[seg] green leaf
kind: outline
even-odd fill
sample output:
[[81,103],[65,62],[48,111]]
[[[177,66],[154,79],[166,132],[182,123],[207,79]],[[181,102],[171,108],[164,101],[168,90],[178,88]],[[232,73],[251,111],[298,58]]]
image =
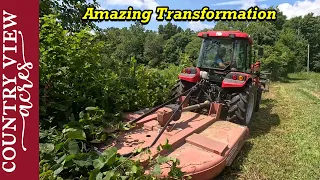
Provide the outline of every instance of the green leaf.
[[144,148],[140,147],[136,149],[135,148],[134,153],[140,153],[144,150],[142,149]]
[[102,180],[103,176],[104,175],[100,172],[99,172],[96,177],[96,180]]
[[131,170],[134,174],[137,173],[138,169],[137,166],[133,165],[131,168]]
[[177,158],[173,157],[168,158],[174,163],[175,163],[179,162]]
[[96,139],[93,140],[89,142],[95,144],[101,143],[102,142]]
[[75,164],[76,164],[81,167],[85,167],[90,166],[92,165],[92,161],[77,160],[73,160]]
[[123,180],[125,180],[129,177],[127,176],[121,176],[121,179]]
[[60,150],[64,145],[64,142],[62,142],[60,143],[55,145],[55,150],[56,152]]
[[[42,179],[41,177],[46,177],[46,176],[50,176],[52,172],[53,173],[53,171],[52,170],[49,170],[42,173],[41,174],[39,174],[40,179]],[[45,179],[43,178],[43,179]]]
[[77,157],[76,156],[75,154],[70,154],[72,155],[68,155],[65,159],[65,162],[67,162]]
[[102,155],[108,157],[112,156],[117,153],[117,148],[115,147],[111,147],[107,149],[102,152]]
[[75,154],[79,153],[80,150],[78,144],[75,140],[71,140],[70,142],[69,140],[68,147],[68,152],[71,154]]
[[60,174],[63,170],[63,165],[61,164],[55,164],[54,167],[53,165],[51,169],[54,171],[54,175],[56,175]]
[[79,118],[83,118],[84,116],[84,112],[82,110],[79,114]]
[[58,164],[62,163],[66,158],[67,156],[65,153],[63,156],[59,158],[56,162]]
[[117,148],[113,147],[110,148],[105,150],[102,154],[104,156],[105,156],[106,163],[105,161],[105,163],[109,165],[113,164],[116,160]]
[[113,176],[114,178],[114,174],[115,175],[113,171],[108,171],[104,173],[105,175],[104,180],[110,180]]
[[161,151],[161,145],[160,145],[158,146],[157,147],[157,151]]
[[105,166],[106,162],[104,158],[105,157],[101,157],[101,156],[97,159],[93,160],[93,164],[94,168],[99,170]]
[[167,162],[171,159],[167,158],[169,157],[159,156],[156,161],[158,162],[156,163],[162,164]]
[[47,143],[43,144],[45,143],[41,143],[39,144],[40,148],[40,152],[43,153],[48,153],[48,154],[52,152],[53,151],[55,147],[54,144],[50,143]]
[[92,170],[89,174],[89,180],[96,180],[96,178],[100,170],[99,169],[96,169]]
[[84,110],[91,111],[96,111],[100,109],[97,107],[88,107]]
[[63,166],[60,167],[54,171],[54,175],[56,175],[60,174],[63,170]]
[[166,139],[166,143],[163,145],[161,145],[162,149],[167,150],[168,150],[172,147],[171,146],[169,143],[168,139]]
[[86,140],[86,135],[84,131],[79,129],[69,128],[68,129],[64,129],[63,132],[63,133],[68,135],[66,136],[70,139]]
[[156,175],[161,175],[161,168],[159,164],[156,164],[154,167],[154,168],[152,172]]

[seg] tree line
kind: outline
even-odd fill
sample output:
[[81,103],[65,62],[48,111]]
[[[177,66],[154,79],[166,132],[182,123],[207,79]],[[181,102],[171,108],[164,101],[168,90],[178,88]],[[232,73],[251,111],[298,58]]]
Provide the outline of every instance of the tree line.
[[[42,0],[40,3],[40,16],[47,14],[54,13],[58,14],[64,28],[74,32],[87,27],[97,30],[96,36],[97,40],[106,42],[105,55],[125,62],[134,56],[139,64],[141,64],[152,67],[163,68],[170,64],[178,65],[182,63],[196,64],[201,44],[201,39],[195,35],[199,32],[192,31],[190,28],[184,29],[170,22],[165,25],[159,25],[156,31],[145,29],[144,26],[137,22],[129,27],[121,28],[114,27],[102,29],[92,22],[88,21],[82,21],[80,17],[84,13],[87,7],[97,7],[100,5],[95,1],[88,3],[84,0],[80,1],[63,1],[59,4],[52,0]],[[320,42],[320,16],[316,16],[312,13],[302,16],[296,17],[289,19],[277,8],[271,7],[267,9],[274,9],[278,11],[276,21],[230,21],[226,22],[220,21],[211,29],[204,29],[200,31],[215,30],[238,30],[246,32],[253,37],[254,43],[254,48],[261,47],[265,48],[265,54],[261,60],[263,62],[265,70],[273,69],[274,77],[286,76],[289,73],[294,72],[305,71],[307,66],[307,60],[308,54],[306,45],[310,44],[310,71],[320,72],[320,50],[319,46]]]

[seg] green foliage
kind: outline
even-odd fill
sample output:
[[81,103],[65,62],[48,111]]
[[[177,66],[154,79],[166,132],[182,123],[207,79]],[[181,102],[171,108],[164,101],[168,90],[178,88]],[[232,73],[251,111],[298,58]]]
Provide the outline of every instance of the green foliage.
[[145,30],[144,28],[141,24],[137,23],[133,25],[131,25],[129,29],[125,28],[123,28],[119,36],[117,36],[117,37],[121,43],[117,44],[116,47],[114,54],[114,58],[119,59],[126,61],[130,61],[130,57],[134,56],[137,60],[138,63],[145,63],[144,60],[143,56],[145,37]]
[[88,26],[98,29],[98,27],[91,21],[82,21],[82,17],[85,13],[87,8],[92,7],[92,8],[96,8],[100,7],[96,0],[89,1],[85,0],[40,0],[39,5],[40,3],[40,8],[39,17],[43,17],[47,15],[53,14],[57,15],[57,18],[61,23],[64,29],[75,32],[79,31],[85,27]]
[[179,32],[183,32],[183,30],[180,26],[179,28],[178,26],[173,24],[169,21],[166,25],[159,25],[158,30],[159,34],[163,35],[163,39],[166,40],[170,39],[170,38],[176,34],[181,33]]
[[201,45],[202,41],[202,39],[198,37],[194,34],[195,35],[191,38],[193,39],[188,44],[185,49],[185,53],[189,56],[190,60],[194,66],[198,63],[197,62],[199,55]]
[[[96,35],[89,34],[89,29],[84,29],[78,32],[71,33],[63,28],[54,15],[41,17],[40,46],[40,71],[41,75],[40,82],[40,167],[39,171],[41,179],[129,179],[152,179],[153,177],[144,175],[144,170],[139,163],[122,157],[116,153],[115,149],[109,149],[100,154],[94,148],[96,143],[105,142],[108,138],[117,136],[117,132],[130,128],[118,120],[122,111],[131,111],[153,106],[164,101],[170,89],[177,77],[167,74],[178,74],[175,66],[162,71],[151,69],[139,63],[133,58],[126,62],[120,62],[106,55],[112,51],[109,42],[97,40],[97,36],[108,38],[112,37],[105,37],[103,33]],[[171,175],[175,177],[179,176],[175,161],[174,161]],[[159,167],[159,163],[152,163],[155,168]],[[106,52],[105,48],[111,50]]]
[[172,63],[176,65],[179,65],[180,63],[179,54],[182,52],[184,52],[185,48],[191,40],[191,37],[186,33],[178,33],[171,37],[166,43],[164,47],[164,56],[167,64],[168,63]]
[[[169,174],[171,178],[180,178],[185,174],[176,166],[180,164],[178,159],[159,156],[153,160],[148,164],[154,171],[149,175],[144,175],[145,171],[138,161],[133,161],[119,155],[115,147],[108,148],[101,153],[96,152],[92,143],[102,140],[104,141],[108,136],[115,135],[102,128],[106,121],[102,118],[105,111],[95,107],[89,107],[78,116],[82,118],[78,121],[74,120],[65,125],[62,131],[58,131],[55,127],[45,130],[41,129],[40,138],[40,163],[39,176],[41,180],[76,179],[134,179],[138,178],[143,179],[154,179],[153,176],[157,176],[161,174],[160,164],[171,163],[171,170]],[[159,148],[170,148],[168,142],[165,144],[160,146]]]
[[147,33],[146,36],[144,46],[144,58],[149,61],[149,65],[152,67],[156,67],[162,60],[163,62],[163,48],[164,40],[162,35],[157,34],[153,32],[149,32],[151,33]]
[[[164,79],[162,74],[156,71],[151,70],[140,64],[134,63],[134,58],[130,64],[109,59],[105,59],[104,52],[104,47],[108,46],[105,42],[101,41],[97,43],[92,35],[85,30],[72,34],[68,34],[52,16],[41,18],[42,23],[40,37],[40,51],[41,77],[40,81],[41,91],[41,109],[40,113],[42,122],[46,121],[54,123],[56,125],[68,121],[71,116],[78,118],[77,114],[88,106],[97,106],[105,110],[107,115],[116,114],[122,111],[135,110],[140,108],[149,107],[163,101],[167,97],[162,95],[169,91],[171,85],[169,82],[170,78]],[[108,66],[111,62],[113,66]],[[176,79],[176,76],[171,78]]]
[[[305,39],[306,39],[310,46],[310,66],[311,70],[319,72],[319,70],[320,70],[318,65],[320,60],[320,30],[319,32],[320,24],[320,16],[314,16],[314,14],[310,13],[303,17],[296,17],[291,19],[284,24],[285,29],[286,28],[291,28],[296,30],[296,34],[300,34]],[[303,64],[306,64],[306,60],[305,63]]]

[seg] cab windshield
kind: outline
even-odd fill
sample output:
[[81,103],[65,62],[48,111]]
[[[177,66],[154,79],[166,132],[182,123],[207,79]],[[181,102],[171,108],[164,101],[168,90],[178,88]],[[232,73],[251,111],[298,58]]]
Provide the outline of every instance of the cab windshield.
[[229,66],[234,67],[238,69],[242,69],[244,65],[245,53],[245,42],[240,40],[229,39],[225,39],[209,38],[208,39],[204,39],[202,45],[199,57],[198,66],[199,67],[205,68],[220,69],[225,69]]

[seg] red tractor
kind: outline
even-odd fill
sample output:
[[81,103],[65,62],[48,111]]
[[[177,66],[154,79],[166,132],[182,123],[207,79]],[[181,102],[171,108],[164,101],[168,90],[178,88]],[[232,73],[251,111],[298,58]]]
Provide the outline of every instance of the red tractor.
[[[209,180],[217,176],[226,166],[230,166],[245,142],[249,135],[249,130],[246,126],[250,121],[254,110],[258,111],[264,84],[260,78],[260,62],[252,63],[252,39],[245,33],[237,31],[210,31],[197,34],[203,39],[197,67],[184,68],[179,76],[179,80],[173,91],[173,97],[164,103],[153,108],[136,112],[125,113],[124,120],[135,126],[111,141],[108,146],[103,145],[99,148],[99,152],[110,147],[115,147],[122,156],[129,157],[135,160],[139,159],[142,165],[147,168],[150,160],[162,155],[179,159],[181,170],[185,173],[185,177],[190,176],[196,180]],[[160,178],[168,178],[172,167],[170,163],[164,163],[161,167],[161,173]],[[170,149],[158,148],[166,142],[170,144]],[[259,55],[263,54],[261,48]]]
[[[256,56],[252,49],[253,42],[251,37],[246,33],[238,31],[210,31],[206,32],[199,32],[198,37],[203,38],[203,40],[196,68],[192,67],[184,68],[179,75],[179,79],[173,90],[172,96],[179,96],[194,86],[201,81],[201,86],[194,90],[190,96],[189,95],[188,104],[190,105],[202,103],[207,100],[223,104],[223,108],[221,114],[221,119],[243,125],[248,125],[254,111],[258,111],[264,84],[260,80],[260,60],[253,64],[252,65],[253,60]],[[263,50],[261,47],[258,52],[259,57],[263,54]]]

